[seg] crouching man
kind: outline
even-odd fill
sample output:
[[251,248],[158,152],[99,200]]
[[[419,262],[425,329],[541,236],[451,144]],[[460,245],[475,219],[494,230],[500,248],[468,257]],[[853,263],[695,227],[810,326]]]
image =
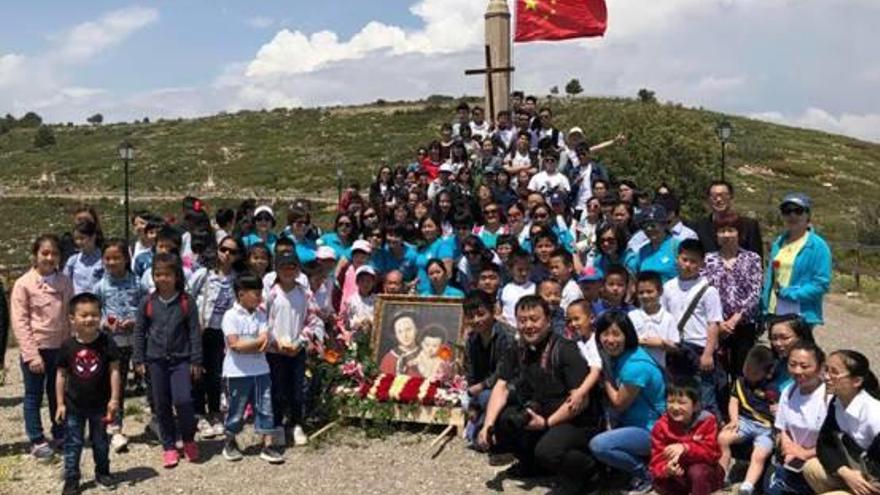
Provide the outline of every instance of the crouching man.
[[538,296],[530,295],[521,298],[516,305],[515,311],[519,340],[501,361],[497,380],[494,386],[487,406],[485,422],[478,436],[479,443],[494,453],[513,453],[519,463],[508,471],[512,476],[525,477],[552,474],[560,476],[558,493],[584,493],[590,488],[596,474],[596,464],[588,449],[589,440],[599,431],[601,412],[599,401],[591,396],[576,410],[568,400],[570,394],[582,384],[589,370],[575,343],[553,334],[550,325],[550,311],[546,303]]

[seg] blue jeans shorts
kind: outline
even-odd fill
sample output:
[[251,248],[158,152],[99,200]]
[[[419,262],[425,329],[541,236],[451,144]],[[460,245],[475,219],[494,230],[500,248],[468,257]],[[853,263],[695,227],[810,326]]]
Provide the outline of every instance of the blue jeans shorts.
[[755,447],[760,447],[771,452],[774,448],[774,443],[772,435],[772,428],[763,425],[752,419],[740,416],[738,420],[738,425],[737,436],[741,438],[745,441],[751,441]]

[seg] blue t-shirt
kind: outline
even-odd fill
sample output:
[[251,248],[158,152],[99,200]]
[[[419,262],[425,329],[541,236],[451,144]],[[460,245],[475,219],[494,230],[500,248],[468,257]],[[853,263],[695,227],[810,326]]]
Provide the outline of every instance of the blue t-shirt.
[[774,367],[774,371],[771,379],[771,383],[778,393],[781,394],[783,390],[794,383],[793,379],[789,374],[787,368],[787,360],[780,358],[777,361]]
[[418,250],[416,258],[416,264],[418,272],[418,289],[419,293],[427,292],[431,290],[430,280],[427,273],[427,264],[431,259],[450,260],[454,258],[453,246],[454,242],[444,238],[438,238],[429,245]]
[[338,260],[341,260],[342,258],[351,259],[351,245],[345,245],[336,232],[329,232],[324,234],[318,239],[317,244],[319,246],[327,246],[333,248]]
[[649,243],[641,247],[637,253],[630,252],[627,254],[626,265],[628,270],[633,273],[639,273],[645,271],[653,271],[659,274],[663,283],[677,276],[677,253],[680,241],[669,235],[656,250]]
[[434,292],[432,285],[427,291],[420,291],[419,296],[437,296],[450,297],[463,298],[464,294],[461,290],[448,284],[447,284],[444,289],[442,293],[438,293]]
[[97,249],[90,254],[86,254],[82,252],[78,252],[69,258],[65,266],[64,272],[73,282],[74,295],[86,292],[94,293],[94,288],[104,276],[104,269],[101,251]]
[[415,279],[418,274],[417,260],[418,254],[416,248],[404,242],[403,247],[403,254],[402,258],[395,257],[389,248],[385,246],[380,250],[375,253],[371,262],[381,274],[386,274],[393,270],[397,270],[403,273],[404,281],[410,281]]
[[261,237],[255,233],[252,233],[246,236],[242,239],[245,249],[249,249],[252,246],[256,244],[261,243],[265,244],[271,253],[275,253],[275,245],[278,238],[276,234],[269,232],[265,242]]
[[152,250],[147,250],[142,252],[136,256],[133,265],[133,270],[134,274],[138,277],[143,277],[144,273],[151,268],[154,254]]
[[631,426],[643,428],[650,431],[665,410],[666,404],[666,390],[663,374],[659,367],[652,357],[640,347],[630,351],[627,351],[615,360],[614,367],[617,384],[634,386],[640,389],[639,394],[629,407],[620,416],[621,426]]

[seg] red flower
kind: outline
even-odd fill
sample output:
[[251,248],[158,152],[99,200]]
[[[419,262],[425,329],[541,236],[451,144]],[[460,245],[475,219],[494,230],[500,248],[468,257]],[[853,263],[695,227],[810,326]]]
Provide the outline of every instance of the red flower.
[[326,349],[324,353],[324,360],[330,364],[335,365],[339,360],[341,356],[339,352],[333,349]]
[[778,270],[780,268],[780,264],[779,260],[773,260],[772,265],[772,266],[774,270]]
[[453,359],[453,351],[449,345],[442,345],[437,352],[437,356],[444,361],[448,362]]

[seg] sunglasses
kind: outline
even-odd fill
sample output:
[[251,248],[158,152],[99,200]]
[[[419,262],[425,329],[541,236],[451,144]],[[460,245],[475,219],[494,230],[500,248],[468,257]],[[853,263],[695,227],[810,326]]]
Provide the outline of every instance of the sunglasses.
[[226,254],[238,254],[239,250],[235,248],[223,247],[219,247],[219,252]]
[[378,215],[374,212],[369,212],[364,214],[364,218],[373,218],[377,216]]
[[541,212],[541,213],[536,212],[533,216],[537,219],[544,219],[549,217],[549,214],[545,212]]
[[781,213],[784,215],[788,215],[793,214],[798,215],[802,215],[806,212],[805,208],[798,206],[785,206],[781,208]]
[[486,209],[485,211],[484,209],[484,214],[489,215],[493,215],[498,213],[498,210],[496,209]]
[[255,218],[256,221],[272,221],[272,217],[269,215],[264,214],[259,214],[261,215],[257,215]]
[[471,256],[478,255],[479,253],[478,251],[472,250],[468,250],[463,252],[465,256]]

